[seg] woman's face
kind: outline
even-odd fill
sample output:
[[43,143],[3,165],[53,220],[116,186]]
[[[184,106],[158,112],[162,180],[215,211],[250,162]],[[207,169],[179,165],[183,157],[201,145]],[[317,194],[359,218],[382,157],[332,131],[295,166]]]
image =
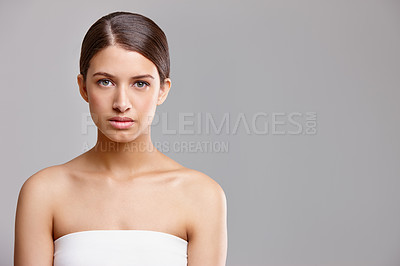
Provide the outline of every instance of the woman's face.
[[[117,46],[108,46],[100,51],[91,59],[85,82],[81,74],[78,75],[78,83],[82,97],[88,102],[92,118],[99,130],[107,137],[111,140],[118,142],[127,142],[132,141],[142,134],[148,134],[155,113],[156,107],[164,101],[169,91],[171,84],[170,79],[165,79],[164,84],[160,86],[160,79],[158,71],[154,63],[139,53],[126,50]],[[115,117],[123,117],[134,122],[117,122]]]

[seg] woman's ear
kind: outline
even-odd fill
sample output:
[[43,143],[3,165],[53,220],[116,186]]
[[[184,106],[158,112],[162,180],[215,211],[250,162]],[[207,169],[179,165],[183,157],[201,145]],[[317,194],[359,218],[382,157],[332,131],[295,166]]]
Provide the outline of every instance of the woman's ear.
[[87,102],[88,102],[88,95],[85,82],[84,78],[82,74],[79,74],[77,77],[77,81],[79,88],[80,93],[83,99]]
[[160,89],[158,98],[157,105],[161,105],[165,100],[168,94],[171,87],[171,80],[170,78],[166,78],[165,80],[164,78],[164,82],[160,87]]

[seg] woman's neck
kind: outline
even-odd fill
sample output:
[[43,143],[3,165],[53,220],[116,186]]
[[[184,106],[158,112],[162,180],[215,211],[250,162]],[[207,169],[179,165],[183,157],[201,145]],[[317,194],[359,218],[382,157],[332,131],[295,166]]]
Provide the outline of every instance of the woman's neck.
[[159,161],[161,161],[164,155],[159,151],[156,148],[151,141],[150,134],[144,134],[130,142],[117,142],[109,139],[100,132],[98,132],[98,137],[96,145],[87,153],[89,160],[93,162],[96,168],[100,171],[112,174],[113,175],[121,177],[127,177],[146,172],[157,171],[160,165]]

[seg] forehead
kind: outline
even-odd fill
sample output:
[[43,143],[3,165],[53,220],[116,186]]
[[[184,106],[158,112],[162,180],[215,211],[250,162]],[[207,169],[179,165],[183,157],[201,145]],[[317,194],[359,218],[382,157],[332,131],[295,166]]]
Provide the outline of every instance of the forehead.
[[132,74],[151,74],[155,77],[157,77],[157,69],[153,62],[148,59],[139,53],[134,51],[130,51],[117,46],[109,46],[96,53],[93,57],[90,62],[90,66],[88,70],[88,74],[93,73],[100,71],[106,72],[118,76],[132,76]]

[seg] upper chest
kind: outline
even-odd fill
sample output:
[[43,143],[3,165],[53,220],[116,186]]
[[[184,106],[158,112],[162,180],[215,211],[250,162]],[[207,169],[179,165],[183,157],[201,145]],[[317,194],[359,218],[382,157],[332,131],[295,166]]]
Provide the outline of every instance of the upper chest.
[[142,229],[167,232],[185,238],[186,234],[185,227],[185,221],[187,210],[184,205],[186,196],[182,186],[182,180],[176,176],[151,176],[124,181],[117,181],[100,177],[90,178],[90,176],[71,176],[69,180],[63,184],[63,187],[57,190],[61,192],[56,196],[54,204],[54,235],[55,239],[70,232],[98,229]]

